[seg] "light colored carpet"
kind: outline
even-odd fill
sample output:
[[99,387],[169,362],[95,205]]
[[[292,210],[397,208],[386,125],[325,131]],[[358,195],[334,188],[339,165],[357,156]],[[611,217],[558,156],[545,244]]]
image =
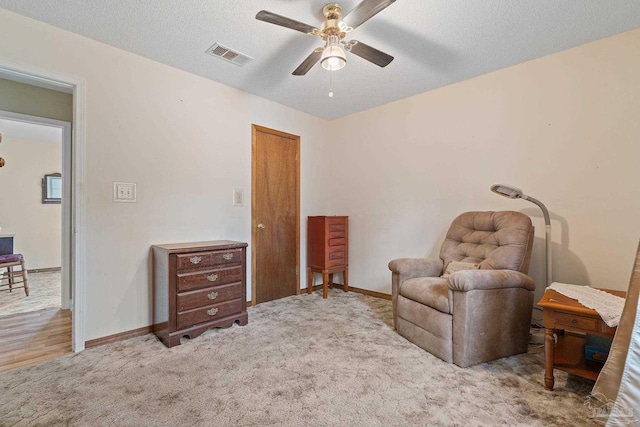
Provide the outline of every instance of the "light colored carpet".
[[546,391],[543,386],[543,357],[541,348],[532,348],[529,353],[464,369],[443,362],[411,344],[391,329],[391,301],[333,290],[326,301],[318,293],[290,297],[249,308],[249,325],[209,331],[201,336],[171,349],[164,347],[152,334],[99,347],[34,366],[0,374],[0,412],[3,426],[53,425],[92,426],[471,426],[568,426],[591,425],[584,403],[593,382],[557,373],[555,391]]
[[0,316],[11,315],[21,313],[37,311],[42,309],[57,308],[61,306],[61,271],[28,273],[29,297],[26,296],[24,289],[16,289],[11,292],[7,291],[0,292]]

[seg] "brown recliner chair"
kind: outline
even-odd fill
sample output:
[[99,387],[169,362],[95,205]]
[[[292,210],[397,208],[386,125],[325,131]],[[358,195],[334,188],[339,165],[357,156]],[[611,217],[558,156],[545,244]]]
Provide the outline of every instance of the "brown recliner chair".
[[[522,213],[511,211],[495,212],[467,212],[458,216],[450,226],[438,258],[404,258],[391,261],[388,268],[392,271],[392,297],[394,325],[398,332],[410,341],[443,360],[464,367],[527,351],[535,285],[528,275],[534,231],[530,218]],[[441,276],[449,270],[456,271],[445,277]]]

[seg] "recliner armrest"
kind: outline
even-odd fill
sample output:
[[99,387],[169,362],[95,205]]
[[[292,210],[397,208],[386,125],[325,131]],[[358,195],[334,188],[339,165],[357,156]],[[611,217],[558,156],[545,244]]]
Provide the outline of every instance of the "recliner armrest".
[[402,258],[389,261],[388,267],[392,272],[392,306],[393,312],[394,328],[397,328],[397,302],[400,286],[404,281],[412,278],[423,277],[437,277],[442,273],[443,267],[443,261],[439,258]]
[[453,291],[465,292],[473,290],[506,289],[504,288],[522,288],[531,291],[535,290],[535,284],[532,278],[518,271],[506,270],[465,270],[453,273],[449,277],[449,288]]
[[443,268],[443,261],[439,258],[400,258],[389,262],[388,267],[393,273],[397,273],[402,276],[403,280],[418,277],[436,277],[441,275]]

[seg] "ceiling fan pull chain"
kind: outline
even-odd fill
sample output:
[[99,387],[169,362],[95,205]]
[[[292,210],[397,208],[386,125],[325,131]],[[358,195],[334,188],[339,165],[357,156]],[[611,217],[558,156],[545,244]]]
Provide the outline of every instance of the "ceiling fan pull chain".
[[328,95],[330,98],[333,97],[334,93],[333,92],[332,77],[333,71],[331,70],[329,70],[330,84],[330,89]]

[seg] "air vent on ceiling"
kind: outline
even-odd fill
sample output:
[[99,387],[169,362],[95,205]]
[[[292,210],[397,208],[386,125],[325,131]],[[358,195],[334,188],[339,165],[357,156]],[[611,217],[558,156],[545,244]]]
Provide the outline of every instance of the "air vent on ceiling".
[[241,66],[245,64],[253,59],[247,55],[241,53],[233,50],[218,43],[214,43],[206,52],[206,53],[232,63],[236,65]]

